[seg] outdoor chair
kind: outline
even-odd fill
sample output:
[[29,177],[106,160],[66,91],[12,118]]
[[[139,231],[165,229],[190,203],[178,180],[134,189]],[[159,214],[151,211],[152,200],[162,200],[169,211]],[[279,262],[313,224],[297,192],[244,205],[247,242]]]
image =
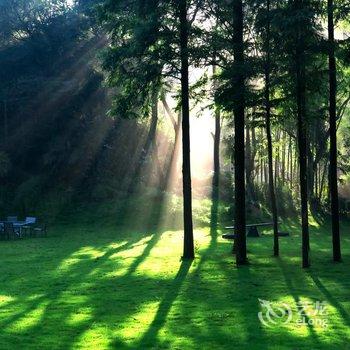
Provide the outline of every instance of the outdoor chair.
[[28,236],[32,236],[32,232],[37,221],[37,218],[35,217],[27,217],[26,216],[25,225],[21,227],[21,232],[23,237]]
[[37,220],[37,218],[35,217],[26,217],[25,222],[25,224],[35,224]]
[[13,239],[19,238],[19,236],[16,232],[14,228],[14,226],[12,222],[5,222],[3,223],[4,227],[4,235],[8,240]]
[[8,239],[7,238],[6,234],[5,236],[4,224],[2,223],[0,223],[0,240]]
[[32,228],[32,235],[36,237],[40,236],[45,237],[47,236],[47,228],[46,224],[41,224],[43,225],[39,225]]

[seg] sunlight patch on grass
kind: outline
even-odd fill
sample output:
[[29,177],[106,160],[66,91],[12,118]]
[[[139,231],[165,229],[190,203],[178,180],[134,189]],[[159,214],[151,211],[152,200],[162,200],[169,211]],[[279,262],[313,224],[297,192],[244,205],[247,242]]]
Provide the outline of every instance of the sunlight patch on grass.
[[73,327],[91,320],[93,316],[92,315],[92,311],[93,311],[91,307],[83,307],[76,310],[75,310],[74,314],[71,314],[69,318],[68,318],[66,322],[69,326]]
[[86,246],[81,248],[70,256],[62,261],[58,267],[57,270],[61,272],[67,272],[72,269],[75,265],[79,264],[82,260],[92,260],[97,258],[103,255],[104,251],[96,249],[95,247],[90,247]]
[[13,324],[10,328],[11,331],[24,332],[35,326],[39,324],[44,314],[49,301],[45,301],[41,303],[34,309],[29,311],[25,315],[15,322]]
[[11,296],[5,295],[0,295],[0,308],[1,308],[12,302],[16,300],[17,299]]
[[107,325],[100,325],[94,324],[91,328],[87,330],[81,335],[79,340],[74,343],[73,349],[110,349],[110,344],[111,334]]

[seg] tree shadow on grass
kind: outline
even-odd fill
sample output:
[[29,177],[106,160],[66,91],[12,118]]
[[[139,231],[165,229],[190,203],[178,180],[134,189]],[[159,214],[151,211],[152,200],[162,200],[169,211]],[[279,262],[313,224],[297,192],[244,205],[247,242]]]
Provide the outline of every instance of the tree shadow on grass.
[[[147,259],[157,239],[143,232],[122,234],[117,241],[113,230],[105,237],[98,236],[94,233],[81,241],[74,241],[73,246],[69,236],[57,247],[58,240],[47,240],[47,246],[38,246],[28,255],[23,268],[16,274],[16,270],[10,270],[11,280],[2,280],[0,295],[8,295],[17,298],[1,308],[0,326],[3,330],[0,340],[0,349],[5,344],[28,349],[67,349],[85,347],[127,349],[166,348],[171,349],[180,343],[182,348],[210,347],[226,349],[231,347],[239,349],[251,344],[253,349],[271,349],[276,343],[283,350],[293,348],[317,348],[327,349],[328,343],[315,339],[312,335],[305,339],[285,329],[271,330],[262,328],[257,316],[259,310],[258,299],[265,296],[275,301],[290,294],[298,301],[301,293],[311,296],[315,289],[308,286],[305,293],[305,278],[304,274],[293,275],[297,267],[291,271],[289,263],[282,261],[280,267],[274,258],[262,258],[253,254],[259,243],[266,248],[259,247],[259,255],[267,254],[270,248],[264,240],[251,242],[252,256],[252,265],[236,270],[227,243],[217,239],[217,222],[213,218],[209,238],[203,236],[207,241],[206,247],[200,250],[192,266],[185,262],[180,265],[174,256],[170,257],[172,266],[180,266],[175,278],[168,270],[166,255],[162,261],[164,274],[152,270],[157,261],[151,261],[144,270],[135,273],[142,262]],[[43,310],[39,316],[33,318],[34,323],[21,330],[16,322],[26,320],[29,313]],[[92,259],[86,250],[79,250],[79,245],[97,251],[97,256]],[[72,257],[73,261],[60,271],[61,263]],[[48,266],[45,259],[51,254],[48,249],[52,250],[53,259]],[[86,318],[77,319],[87,309]],[[144,251],[137,257],[134,252],[140,252],[141,244]],[[143,239],[150,236],[149,247]],[[215,219],[215,202],[211,211]],[[11,302],[20,305],[11,309]],[[97,339],[106,343],[92,343]],[[15,259],[15,249],[10,258]],[[136,250],[127,252],[139,245]]]
[[[288,274],[287,269],[283,260],[284,259],[278,258],[277,261],[280,267],[285,280],[287,286],[293,298],[295,303],[298,308],[302,305],[300,297],[296,289],[293,284],[293,278]],[[308,315],[304,313],[303,314],[304,318],[305,317],[306,324],[308,328],[309,333],[315,345],[319,346],[321,345],[319,341],[318,337],[313,325],[312,324]]]
[[159,306],[156,314],[151,324],[146,332],[143,336],[140,342],[140,348],[148,346],[155,346],[157,339],[158,334],[165,324],[169,313],[171,309],[173,304],[177,297],[189,271],[192,264],[192,260],[183,260],[181,264],[180,268],[177,274],[168,289],[168,291],[162,300]]
[[[140,285],[151,290],[155,286],[160,286],[156,281],[143,276],[133,277],[130,273],[117,279],[110,278],[106,280],[103,275],[97,277],[96,281],[90,276],[103,268],[103,272],[112,271],[121,267],[122,259],[114,260],[112,265],[109,259],[114,255],[132,248],[142,236],[135,236],[129,241],[112,248],[108,245],[94,246],[92,247],[104,253],[93,259],[84,254],[80,254],[73,265],[69,265],[66,270],[60,272],[60,265],[67,259],[73,257],[77,251],[78,245],[69,253],[69,248],[53,260],[54,264],[44,268],[45,260],[36,257],[28,258],[27,265],[40,268],[35,275],[28,274],[24,277],[14,271],[11,280],[6,284],[1,284],[0,295],[14,295],[15,299],[1,306],[2,314],[0,321],[0,327],[4,330],[0,342],[0,347],[7,343],[12,344],[14,337],[18,338],[17,343],[28,346],[25,334],[38,334],[31,342],[32,347],[48,348],[69,349],[80,336],[91,327],[94,322],[103,318],[103,311],[110,303],[106,299],[106,306],[100,303],[104,300],[103,293],[104,289],[113,290],[120,284],[124,289]],[[93,312],[92,318],[75,325],[68,327],[67,323],[80,307],[91,308]],[[23,323],[33,312],[37,312],[42,309],[35,323],[25,330],[19,330],[18,322]],[[138,298],[137,302],[142,303],[155,296],[144,291],[144,296]],[[101,290],[102,295],[94,295],[96,288]],[[119,319],[127,318],[127,313],[121,313]],[[73,300],[65,299],[67,291]],[[5,310],[11,310],[11,313],[4,314]],[[14,329],[18,329],[19,334],[13,333]],[[33,289],[28,289],[29,285],[33,285]],[[35,280],[41,285],[35,285]],[[78,300],[75,305],[74,298]]]
[[[142,337],[137,348],[143,349],[148,348],[156,348],[158,344],[163,346],[167,346],[164,344],[160,344],[158,337],[160,330],[166,325],[167,318],[174,303],[179,294],[193,262],[191,261],[183,260],[180,267],[179,271],[170,285],[166,294],[162,299],[158,307],[155,317],[147,330]],[[213,189],[212,196],[211,214],[210,221],[210,242],[208,247],[202,255],[198,264],[196,271],[200,269],[205,260],[210,257],[215,250],[217,245],[218,229],[218,207],[219,203],[218,198],[219,194],[217,189]],[[131,266],[128,272],[132,273],[136,268],[145,258],[145,254],[142,254]],[[114,340],[113,347],[118,349],[129,348],[125,343],[118,339]],[[144,252],[149,252],[157,241],[154,235],[146,247]]]
[[[87,262],[85,258],[81,259],[77,264],[72,266],[67,272],[57,273],[60,264],[58,263],[56,267],[49,274],[47,270],[37,271],[36,276],[27,276],[27,280],[22,276],[16,276],[16,279],[13,278],[10,284],[1,288],[1,293],[5,293],[9,295],[21,292],[20,286],[26,283],[31,283],[30,279],[40,278],[41,279],[46,277],[47,280],[46,285],[40,286],[45,288],[45,293],[35,287],[29,291],[31,295],[38,293],[39,296],[28,302],[26,307],[22,311],[0,321],[0,328],[15,322],[36,308],[44,301],[52,300],[54,303],[64,291],[65,288],[70,286],[70,283],[78,284],[83,281],[86,276],[101,264],[107,261],[112,255],[130,248],[136,243],[132,240],[115,248],[110,248],[105,251],[103,255],[96,257],[95,260]],[[69,258],[69,254],[57,260],[61,263],[66,259]],[[38,262],[33,258],[29,263],[37,264]]]
[[334,296],[333,296],[316,275],[314,271],[310,270],[309,269],[308,274],[311,278],[320,291],[325,297],[330,304],[338,311],[341,316],[343,320],[347,325],[349,328],[350,326],[350,316],[343,306],[338,302]]

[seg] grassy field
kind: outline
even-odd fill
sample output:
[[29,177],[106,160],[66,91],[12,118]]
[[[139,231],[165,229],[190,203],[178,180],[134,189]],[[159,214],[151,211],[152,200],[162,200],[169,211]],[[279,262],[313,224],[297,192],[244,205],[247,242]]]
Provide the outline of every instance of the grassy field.
[[[281,238],[281,259],[271,257],[272,238],[268,232],[261,238],[248,240],[250,265],[239,269],[234,266],[230,243],[221,239],[220,232],[215,227],[198,229],[195,234],[197,258],[191,263],[181,261],[182,231],[157,231],[127,230],[108,224],[91,225],[59,224],[52,227],[48,237],[11,242],[0,242],[1,257],[0,262],[0,349],[240,349],[350,349],[350,225],[344,227],[343,243],[344,251],[344,264],[331,263],[329,227],[319,227],[314,223],[312,230],[312,269],[301,270],[299,227],[294,221],[285,224],[284,230],[293,234],[288,238]],[[271,328],[259,323],[258,312],[262,310],[258,299],[269,300],[280,304],[287,303],[294,307],[301,302],[325,301],[328,305],[324,316],[329,326],[297,324],[297,315],[287,324],[279,322]]]

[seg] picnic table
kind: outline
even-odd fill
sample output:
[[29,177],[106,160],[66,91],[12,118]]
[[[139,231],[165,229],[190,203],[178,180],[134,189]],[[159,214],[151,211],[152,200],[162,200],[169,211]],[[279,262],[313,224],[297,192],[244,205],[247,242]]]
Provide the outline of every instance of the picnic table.
[[[11,222],[15,231],[17,235],[21,235],[22,227],[26,225],[27,224],[26,221],[17,221],[15,222]],[[0,221],[0,227],[3,228],[5,222],[9,222],[7,221]]]
[[8,229],[12,230],[13,234],[21,238],[27,233],[28,235],[28,231],[31,235],[32,230],[36,231],[45,232],[46,234],[46,226],[44,227],[40,227],[32,226],[36,223],[37,219],[34,217],[26,217],[26,221],[21,221],[16,218],[18,217],[8,217],[6,221],[0,221],[0,231],[4,231],[5,227],[6,224],[10,224],[12,226]]
[[[18,221],[16,222],[11,222],[15,228],[17,227],[21,227],[27,224],[26,221]],[[9,222],[7,221],[0,221],[0,225],[3,226],[5,222]]]
[[[261,236],[260,235],[258,228],[260,227],[264,227],[273,226],[273,222],[266,222],[264,223],[257,223],[247,224],[246,227],[247,231],[248,229],[247,236],[248,237],[252,237],[256,238]],[[235,238],[235,234],[233,233],[226,233],[228,234],[224,234],[221,236],[225,239],[229,239],[233,240]],[[228,226],[224,229],[234,230],[236,226]],[[290,236],[288,235],[290,234],[286,233],[279,232],[279,236]]]

